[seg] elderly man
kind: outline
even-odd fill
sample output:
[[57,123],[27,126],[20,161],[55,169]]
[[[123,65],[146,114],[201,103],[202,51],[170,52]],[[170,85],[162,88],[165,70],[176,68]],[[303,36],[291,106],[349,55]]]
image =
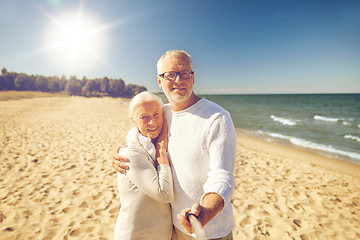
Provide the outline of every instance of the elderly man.
[[[230,114],[220,106],[203,98],[198,97],[193,91],[194,77],[191,58],[186,52],[178,50],[172,50],[165,53],[159,60],[157,66],[158,73],[157,77],[158,83],[168,99],[169,104],[164,106],[165,116],[169,126],[169,133],[168,152],[171,159],[174,182],[174,200],[171,204],[174,229],[173,239],[193,239],[190,234],[194,232],[186,217],[189,212],[195,215],[204,227],[207,238],[212,239],[232,239],[232,230],[234,225],[231,199],[235,184],[233,173],[236,145],[236,132]],[[113,167],[120,172],[124,172],[127,167],[123,162],[121,155],[113,154]]]

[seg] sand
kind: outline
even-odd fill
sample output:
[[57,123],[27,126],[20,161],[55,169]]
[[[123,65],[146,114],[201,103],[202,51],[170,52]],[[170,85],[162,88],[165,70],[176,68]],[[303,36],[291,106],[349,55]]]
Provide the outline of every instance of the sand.
[[[0,239],[112,239],[114,226],[120,205],[115,172],[111,167],[109,152],[114,145],[123,141],[131,125],[127,115],[126,100],[109,98],[53,97],[16,100],[0,102]],[[360,166],[333,159],[322,157],[315,154],[261,141],[239,133],[235,168],[236,187],[233,198],[235,224],[234,239],[360,239]]]

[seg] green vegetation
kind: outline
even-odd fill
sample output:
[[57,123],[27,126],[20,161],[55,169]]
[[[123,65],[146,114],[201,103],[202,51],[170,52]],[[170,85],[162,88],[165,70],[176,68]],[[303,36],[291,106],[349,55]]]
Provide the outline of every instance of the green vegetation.
[[52,93],[61,93],[71,95],[91,97],[101,97],[105,96],[116,97],[123,97],[130,98],[139,93],[147,90],[144,86],[140,86],[132,84],[127,84],[121,79],[110,79],[106,77],[99,79],[88,79],[84,77],[80,80],[75,77],[77,76],[70,76],[68,80],[64,75],[60,78],[56,76],[51,77],[47,77],[40,75],[29,75],[24,73],[8,72],[6,68],[1,69],[0,82],[0,91],[7,91],[11,90],[20,91],[38,91]]

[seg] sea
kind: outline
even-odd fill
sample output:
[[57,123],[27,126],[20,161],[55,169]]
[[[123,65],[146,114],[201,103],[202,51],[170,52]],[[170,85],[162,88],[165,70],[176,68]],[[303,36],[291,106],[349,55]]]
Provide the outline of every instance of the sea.
[[273,142],[284,144],[314,152],[322,155],[360,164],[360,94],[266,94],[264,95],[198,95],[220,105],[230,112],[235,126],[238,130],[244,133]]

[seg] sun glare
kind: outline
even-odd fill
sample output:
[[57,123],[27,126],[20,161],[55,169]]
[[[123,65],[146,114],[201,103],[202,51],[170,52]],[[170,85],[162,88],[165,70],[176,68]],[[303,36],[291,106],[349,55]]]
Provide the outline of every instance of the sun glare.
[[66,43],[72,51],[76,51],[82,47],[82,46],[86,46],[89,45],[89,39],[86,38],[86,29],[84,29],[80,26],[76,26],[74,27],[69,29],[65,35],[66,35]]
[[51,19],[45,34],[45,46],[42,50],[47,52],[50,59],[62,69],[66,68],[66,74],[75,74],[84,70],[99,62],[99,61],[104,62],[101,57],[105,50],[106,42],[104,31],[106,29],[105,25],[101,25],[97,19],[90,15],[85,13],[81,9],[77,12],[69,12],[55,17],[45,12],[47,16]]

